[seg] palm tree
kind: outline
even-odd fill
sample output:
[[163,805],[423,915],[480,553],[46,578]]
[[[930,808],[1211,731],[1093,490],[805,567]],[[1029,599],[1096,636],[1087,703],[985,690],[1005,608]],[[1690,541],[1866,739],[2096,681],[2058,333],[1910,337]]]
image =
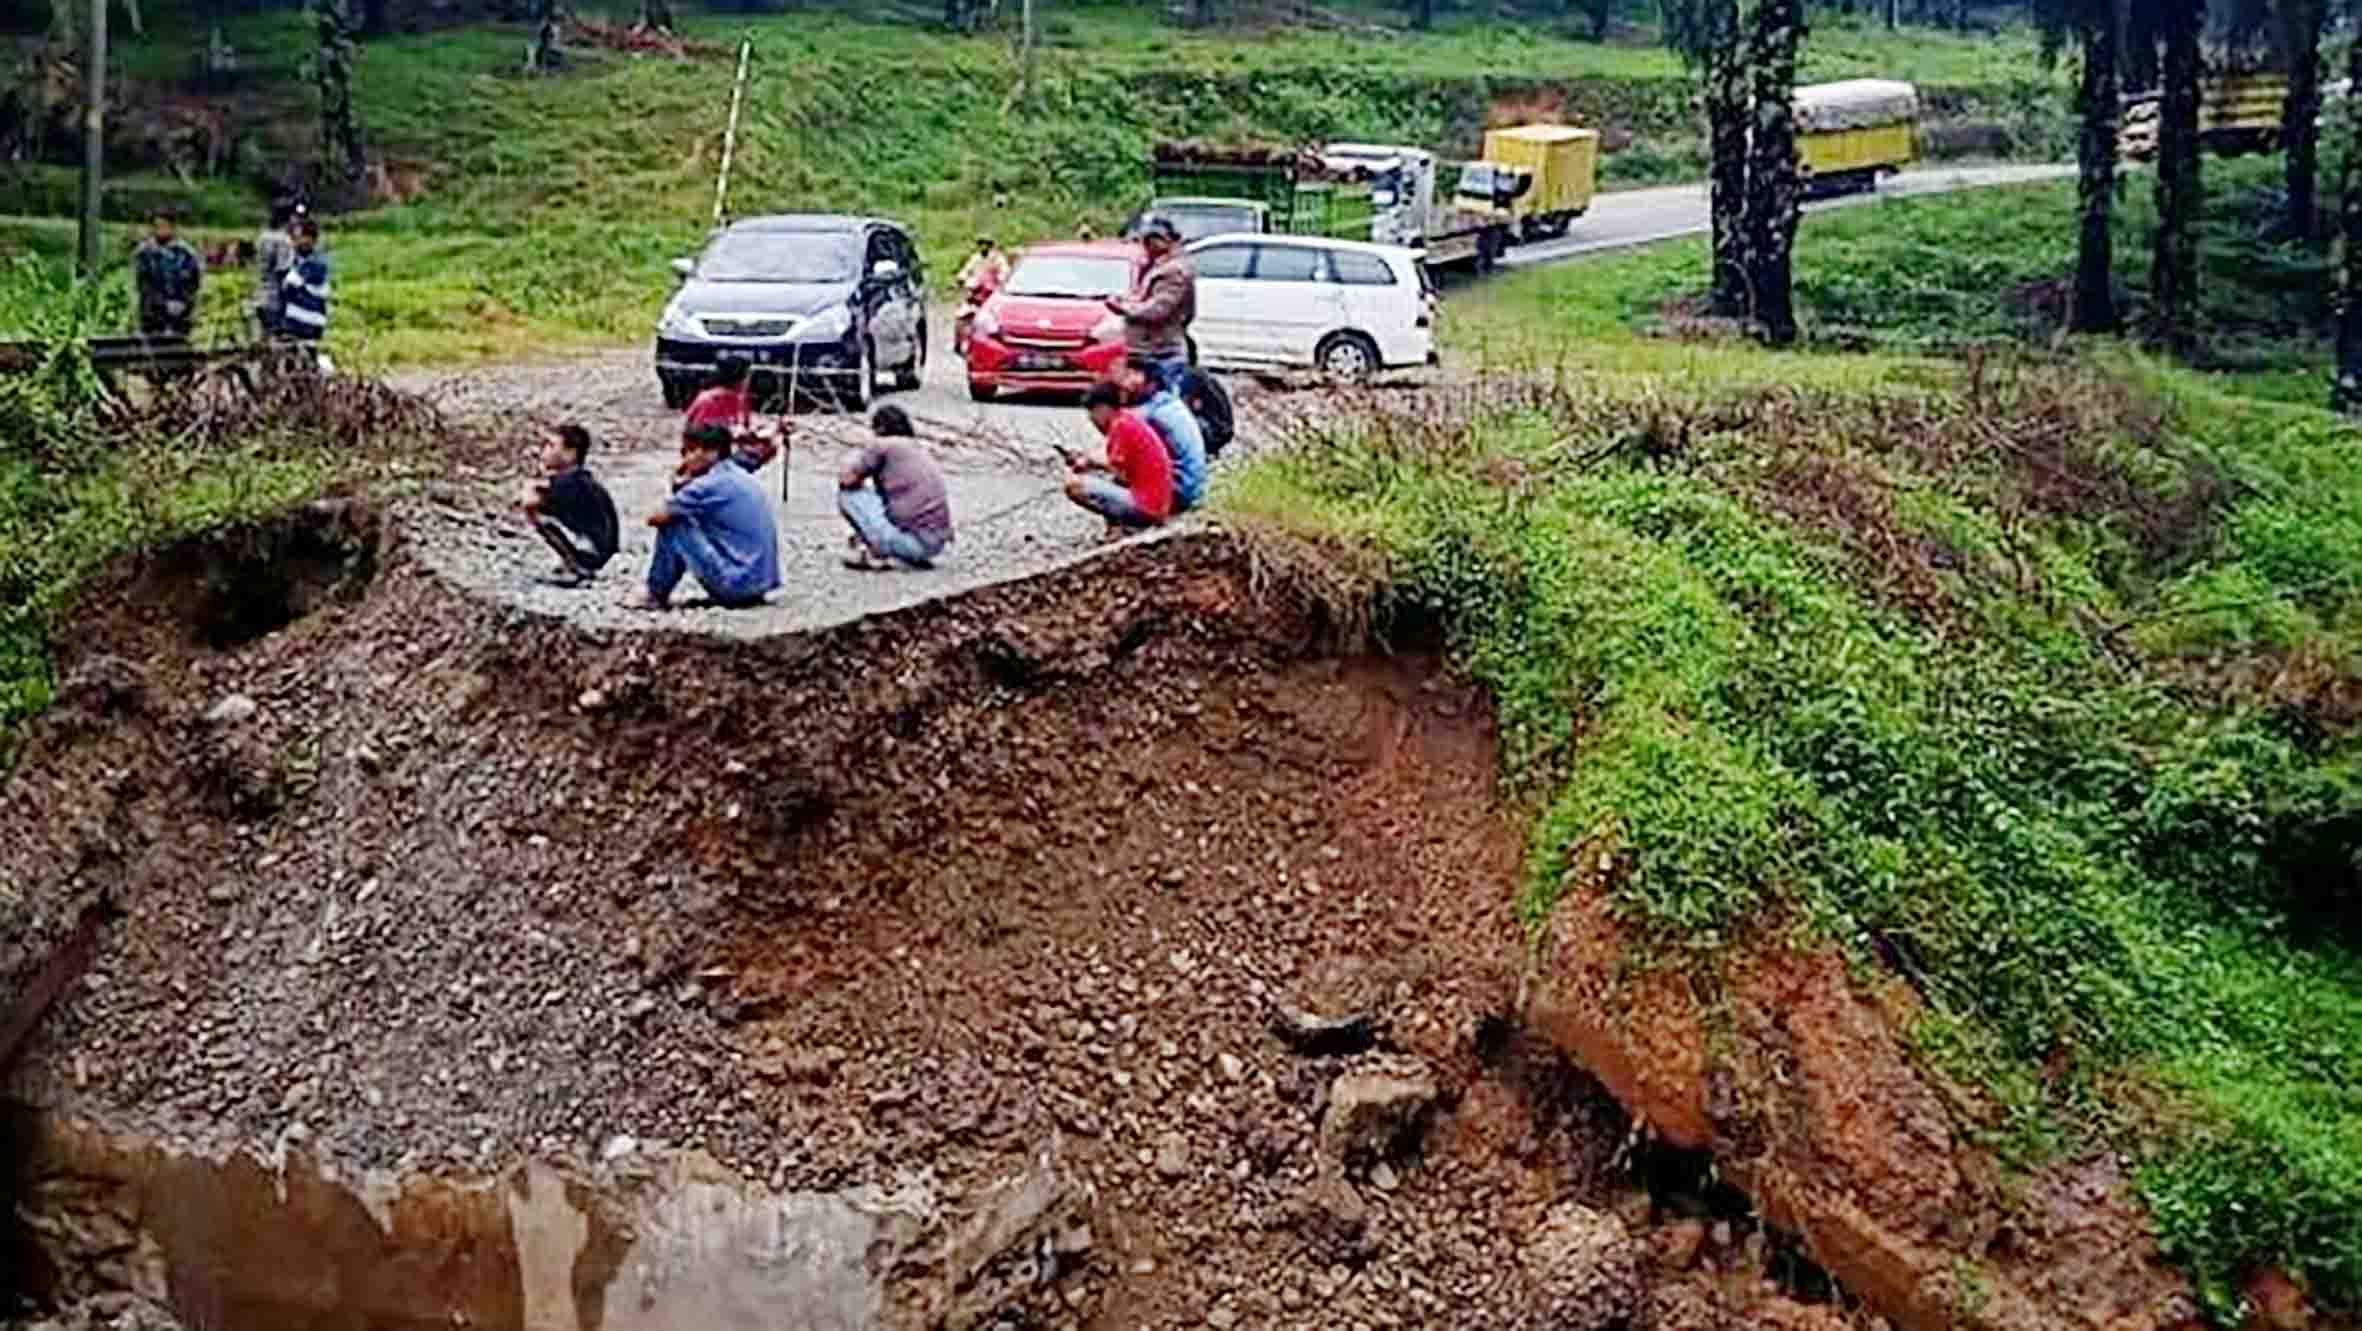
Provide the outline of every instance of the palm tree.
[[1748,53],[1752,74],[1754,104],[1748,158],[1744,242],[1753,314],[1771,345],[1792,344],[1798,333],[1793,306],[1791,258],[1801,199],[1793,104],[1796,66],[1806,26],[1802,0],[1757,0]]
[[[2332,409],[2348,413],[2362,413],[2362,186],[2349,175],[2341,195],[2339,225],[2343,249],[2340,315],[2337,340],[2338,368],[2332,391]],[[2362,116],[2348,114],[2340,123],[2349,126],[2348,161],[2358,160],[2356,155],[2362,152]],[[2362,88],[2362,40],[2355,41],[2349,50],[2348,75],[2353,87]]]
[[2282,110],[2280,140],[2284,150],[2287,205],[2285,229],[2292,239],[2310,243],[2318,237],[2317,173],[2318,169],[2318,118],[2321,108],[2320,83],[2320,48],[2329,6],[2322,0],[2279,0],[2279,17],[2288,64],[2288,87]]
[[2082,59],[2077,91],[2079,216],[2077,263],[2069,327],[2078,332],[2107,332],[2120,326],[2114,294],[2111,218],[2117,182],[2119,117],[2121,102],[2118,55],[2123,15],[2120,0],[2037,0],[2034,17],[2042,33],[2045,60],[2053,60],[2068,40],[2078,43]]
[[1665,42],[1687,65],[1703,70],[1710,156],[1709,189],[1714,262],[1710,296],[1711,312],[1726,318],[1746,314],[1749,304],[1742,229],[1747,187],[1748,107],[1749,83],[1746,55],[1741,45],[1740,0],[1664,0],[1661,7]]
[[2158,0],[2157,26],[2162,42],[2162,83],[2156,193],[2159,218],[2152,249],[2151,282],[2151,336],[2165,347],[2184,354],[2192,347],[2197,278],[2196,229],[2202,201],[2198,131],[2201,67],[2199,38],[2204,16],[2204,0]]

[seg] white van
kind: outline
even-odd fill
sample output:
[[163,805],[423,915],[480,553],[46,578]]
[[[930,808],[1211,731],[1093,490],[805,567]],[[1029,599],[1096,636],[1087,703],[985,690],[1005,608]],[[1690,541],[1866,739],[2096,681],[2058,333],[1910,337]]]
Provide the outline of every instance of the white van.
[[1190,330],[1200,361],[1214,367],[1311,367],[1343,378],[1362,379],[1384,368],[1433,364],[1437,358],[1434,334],[1440,296],[1417,251],[1406,248],[1305,236],[1233,234],[1206,238],[1186,247],[1197,273],[1196,316]]

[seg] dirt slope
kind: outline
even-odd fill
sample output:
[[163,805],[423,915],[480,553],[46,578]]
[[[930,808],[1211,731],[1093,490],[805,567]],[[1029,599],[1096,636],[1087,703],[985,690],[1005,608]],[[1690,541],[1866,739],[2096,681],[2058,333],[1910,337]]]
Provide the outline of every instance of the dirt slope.
[[[50,1112],[206,1151],[299,1149],[351,1166],[495,1173],[517,1162],[692,1145],[776,1189],[829,1190],[924,1175],[955,1196],[1054,1136],[1094,1197],[1102,1242],[1031,1316],[1080,1325],[1524,1325],[1551,1295],[1524,1249],[1605,1254],[1606,1312],[1636,1315],[1651,1202],[1609,1168],[1623,1120],[1593,1082],[1486,1021],[1512,1008],[1524,935],[1508,912],[1521,821],[1496,803],[1488,709],[1424,658],[1325,658],[1295,619],[1256,603],[1237,553],[1215,542],[1120,551],[1076,570],[820,635],[747,644],[676,635],[596,635],[452,596],[368,508],[327,505],[294,521],[162,552],[103,590],[66,652],[68,688],[0,795],[0,884],[11,898],[0,969],[18,977],[99,887],[127,908],[92,978],[51,1019],[12,1089]],[[1433,1128],[1402,1158],[1345,1162],[1318,1127],[1345,1073],[1432,1081]],[[1368,1018],[1375,1049],[1308,1057],[1273,1035],[1278,1008]],[[1762,1288],[1658,1282],[1687,1321],[1762,1302]],[[44,1272],[35,1293],[90,1293],[105,1264]],[[1705,1264],[1743,1268],[1743,1224]]]
[[[2009,1225],[1994,1178],[1905,1059],[1875,992],[1808,958],[1733,972],[1739,1058],[1723,1067],[1698,998],[1670,971],[1627,975],[1614,919],[1560,914],[1533,990],[1536,1040],[1519,1029],[1526,935],[1511,913],[1525,818],[1498,799],[1489,705],[1425,656],[1335,656],[1283,602],[1256,597],[1250,559],[1219,537],[1120,548],[1076,568],[824,632],[755,642],[591,631],[457,596],[408,552],[402,522],[341,502],[155,555],[103,587],[67,645],[65,693],[0,791],[0,975],[20,980],[101,888],[127,909],[94,974],[48,1022],[10,1091],[47,1114],[174,1147],[483,1180],[693,1148],[771,1189],[805,1196],[922,1183],[936,1197],[980,1197],[1052,1142],[1088,1203],[1096,1242],[1058,1257],[999,1310],[1014,1324],[1084,1326],[1878,1326],[1805,1253],[1914,1328],[1951,1324],[1962,1269],[2009,1276],[1988,1325],[2149,1326],[2177,1305],[2113,1179],[2062,1173],[2049,1227]],[[16,1280],[36,1300],[128,1289],[115,1249],[56,1242]],[[242,1304],[319,1326],[396,1324],[313,1283]],[[1310,1052],[1276,1033],[1305,1015],[1360,1018],[1367,1035]],[[1769,1232],[1705,1167],[1712,1151],[1790,1235]],[[34,1196],[108,1193],[53,1159]],[[1574,1052],[1676,1149],[1648,1147]],[[898,1296],[889,1325],[935,1325],[932,1296]],[[437,1301],[433,1281],[384,1285],[383,1299]],[[166,1246],[174,1299],[205,1287]],[[1732,1091],[1771,1084],[1786,1091],[1734,1113]]]

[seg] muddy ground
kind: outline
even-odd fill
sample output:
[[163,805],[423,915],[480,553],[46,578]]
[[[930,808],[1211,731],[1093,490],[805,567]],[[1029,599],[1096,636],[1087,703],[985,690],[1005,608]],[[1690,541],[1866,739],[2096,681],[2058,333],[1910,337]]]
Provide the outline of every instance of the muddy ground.
[[[48,1022],[9,1090],[45,1110],[207,1151],[300,1149],[351,1167],[496,1172],[526,1158],[590,1161],[689,1145],[774,1188],[822,1191],[924,1178],[954,1197],[1054,1138],[1092,1194],[1102,1240],[1032,1323],[1083,1326],[1523,1326],[1562,1304],[1601,1325],[1699,1326],[1835,1315],[1769,1296],[1776,1287],[1828,1296],[1694,1172],[1634,1173],[1624,1117],[1594,1083],[1511,1027],[1525,934],[1511,912],[1524,820],[1497,798],[1488,705],[1424,655],[1331,656],[1300,617],[1251,595],[1245,563],[1218,539],[1118,548],[1070,569],[818,633],[747,642],[587,630],[462,595],[419,555],[402,523],[356,503],[165,552],[121,572],[65,644],[65,690],[0,793],[0,971],[16,983],[94,892],[125,908],[92,974]],[[1432,1125],[1381,1156],[1347,1155],[1319,1127],[1345,1073],[1426,1080]],[[1368,1049],[1305,1054],[1273,1033],[1283,1010],[1369,1022]],[[1571,1294],[1548,1284],[1570,1262],[1597,1278]],[[89,1293],[90,1272],[64,1271],[45,1293]]]

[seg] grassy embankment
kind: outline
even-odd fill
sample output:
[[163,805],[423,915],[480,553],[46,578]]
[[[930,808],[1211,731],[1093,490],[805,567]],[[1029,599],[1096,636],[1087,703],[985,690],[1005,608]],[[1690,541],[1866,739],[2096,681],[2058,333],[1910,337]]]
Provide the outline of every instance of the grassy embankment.
[[[2060,325],[2075,257],[2075,184],[2059,183],[1973,191],[1927,200],[1884,200],[1815,217],[1799,234],[1795,291],[1807,338],[1821,344],[1914,353],[2047,344]],[[2276,157],[2207,163],[2208,213],[2201,235],[2200,358],[2211,386],[2236,395],[2306,405],[2325,403],[2334,349],[2329,340],[2336,281],[2327,253],[2258,238],[2276,217],[2280,163]],[[1704,289],[1709,265],[1702,243],[1663,245],[1609,265],[1585,264],[1473,291],[1450,307],[1447,333],[1464,356],[1508,368],[1544,366],[1597,353],[1599,340],[1636,328],[1678,332],[1690,321],[1688,296]],[[2132,313],[2148,286],[2149,241],[2155,225],[2153,179],[2144,172],[2128,179],[2113,229],[2116,282]]]
[[1346,419],[1228,486],[1231,511],[1377,560],[1397,597],[1443,616],[1461,662],[1499,698],[1510,771],[1542,808],[1531,839],[1527,902],[1537,918],[1605,852],[1619,866],[1602,885],[1676,963],[1767,929],[1801,927],[1905,973],[1928,1000],[1917,1047],[1930,1064],[1984,1094],[1960,1112],[1975,1134],[2021,1166],[2102,1143],[2132,1156],[2166,1244],[2228,1320],[2250,1263],[2282,1264],[2332,1304],[2362,1305],[2362,905],[2351,848],[2361,819],[2362,439],[2323,411],[2249,397],[2259,380],[2164,368],[2107,345],[1930,358],[1913,347],[2027,332],[2009,292],[2064,271],[2072,190],[2035,188],[1969,200],[1882,204],[1807,227],[1797,257],[1803,308],[1884,344],[1867,354],[1762,352],[1726,340],[1635,337],[1666,300],[1704,282],[1698,243],[1501,280],[1454,301],[1452,337],[1464,356],[1558,373],[1552,392],[1482,391],[1447,420]]
[[[1195,35],[1160,26],[1145,11],[1083,8],[1051,17],[1028,94],[1004,114],[1018,62],[1001,38],[962,40],[833,8],[751,20],[698,15],[691,34],[720,44],[750,32],[756,49],[732,197],[739,210],[862,210],[897,216],[916,225],[940,283],[979,226],[1011,238],[1068,234],[1083,217],[1108,230],[1144,195],[1147,147],[1156,134],[1401,140],[1469,153],[1493,105],[1561,104],[1574,120],[1631,133],[1636,145],[1607,159],[1611,183],[1696,176],[1691,80],[1655,45],[1599,45],[1494,22],[1384,38],[1325,33]],[[347,362],[378,365],[515,355],[644,336],[667,289],[664,261],[696,244],[709,213],[731,68],[726,59],[688,64],[581,50],[573,73],[547,81],[516,77],[522,30],[491,27],[372,42],[361,64],[360,101],[378,150],[426,171],[423,198],[332,223],[340,293],[335,351]],[[2056,147],[2059,80],[2041,73],[2024,35],[1980,38],[1828,25],[1807,46],[1808,78],[1882,73],[1921,80],[1945,115],[2013,123],[2030,145]],[[306,47],[302,19],[283,15],[240,20],[231,35],[255,69],[250,105],[269,107],[288,151],[309,152],[311,94],[297,75]],[[185,61],[190,35],[169,10],[125,61],[160,76]],[[253,204],[217,181],[191,192],[211,237],[246,234]],[[0,223],[0,243],[65,255],[71,229],[55,223]],[[71,180],[58,171],[39,193],[55,211],[71,206]],[[127,181],[121,209],[129,214],[158,192],[154,180]]]
[[[95,414],[96,386],[82,357],[63,352],[37,374],[0,376],[0,771],[10,759],[16,725],[47,706],[55,689],[48,650],[57,615],[70,607],[82,581],[113,557],[264,514],[319,492],[343,461],[298,419],[241,431],[234,440],[210,437],[184,416],[145,420],[135,413],[117,426],[102,426]],[[0,318],[37,336],[67,338],[93,329],[119,327],[128,297],[118,288],[73,289],[48,266],[21,258],[0,264]]]

